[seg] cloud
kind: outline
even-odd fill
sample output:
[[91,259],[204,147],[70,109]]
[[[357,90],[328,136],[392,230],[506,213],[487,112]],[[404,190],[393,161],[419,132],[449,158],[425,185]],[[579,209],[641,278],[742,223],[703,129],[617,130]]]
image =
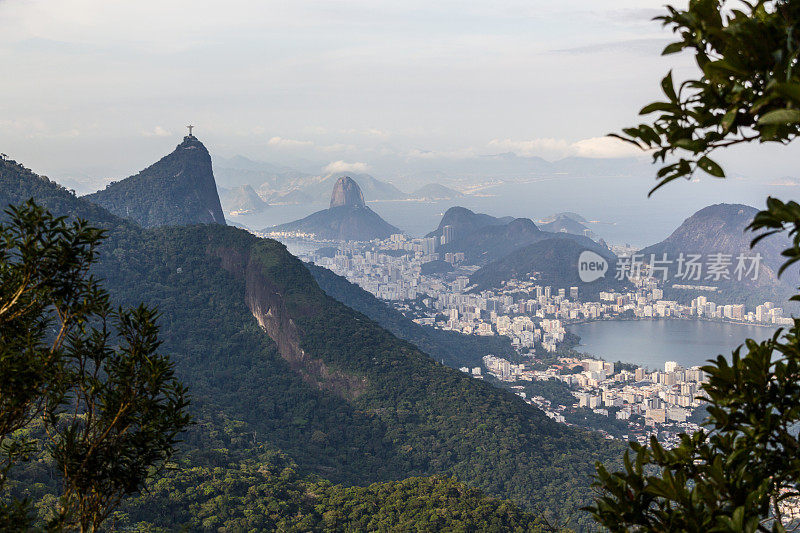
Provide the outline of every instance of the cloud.
[[527,140],[497,139],[491,140],[488,144],[489,148],[508,152],[512,152],[518,155],[526,157],[558,154],[566,154],[569,149],[569,144],[564,139],[546,138],[537,138],[539,139]]
[[270,146],[281,148],[288,148],[290,149],[307,147],[311,147],[315,144],[310,141],[305,141],[292,139],[288,139],[276,136],[269,139],[268,144]]
[[641,156],[642,152],[632,145],[611,137],[593,137],[570,143],[564,139],[546,138],[540,138],[529,140],[495,139],[488,143],[489,148],[512,152],[523,157],[564,157],[573,156],[591,158],[617,158]]
[[160,126],[156,126],[151,130],[143,132],[144,137],[165,137],[173,135],[170,131]]
[[592,158],[616,158],[641,156],[644,152],[632,145],[612,137],[594,137],[573,143],[570,148],[576,156]]
[[338,161],[332,162],[325,167],[324,171],[329,174],[344,172],[363,173],[367,171],[369,167],[366,163],[360,162],[355,162],[351,163],[340,160]]
[[344,129],[340,131],[344,134],[359,135],[369,137],[382,138],[386,138],[390,136],[390,133],[387,131],[375,128],[368,128],[364,129]]

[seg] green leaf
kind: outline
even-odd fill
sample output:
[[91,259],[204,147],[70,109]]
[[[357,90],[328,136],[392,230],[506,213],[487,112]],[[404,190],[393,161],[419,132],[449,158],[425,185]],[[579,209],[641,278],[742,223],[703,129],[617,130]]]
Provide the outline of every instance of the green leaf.
[[639,114],[644,115],[652,113],[656,111],[671,112],[675,111],[677,107],[673,104],[664,102],[654,102],[647,105],[640,110]]
[[780,83],[775,86],[776,92],[782,96],[791,100],[796,103],[800,104],[800,83]]
[[706,72],[711,71],[717,71],[728,75],[730,74],[734,74],[745,77],[750,76],[751,73],[736,66],[725,60],[720,60],[716,61],[713,61],[706,64]]
[[757,124],[764,126],[771,125],[779,125],[800,123],[800,110],[794,109],[778,109],[769,112],[760,117]]
[[738,111],[738,107],[733,107],[726,112],[721,121],[721,126],[724,133],[729,132],[735,121]]
[[672,76],[672,70],[663,79],[661,83],[662,89],[667,97],[673,102],[677,102],[677,96],[674,87]]
[[676,42],[670,44],[664,48],[661,55],[667,55],[676,53],[682,51],[686,46],[685,42]]
[[697,162],[697,165],[703,170],[707,173],[715,177],[724,178],[725,174],[721,166],[706,156],[702,156]]

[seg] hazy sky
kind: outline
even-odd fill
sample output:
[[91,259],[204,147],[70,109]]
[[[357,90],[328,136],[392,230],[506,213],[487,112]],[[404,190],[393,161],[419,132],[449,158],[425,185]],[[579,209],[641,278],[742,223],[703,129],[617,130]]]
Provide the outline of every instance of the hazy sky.
[[[601,138],[610,131],[629,125],[640,107],[658,97],[658,81],[670,67],[686,76],[693,68],[689,57],[658,57],[671,35],[650,19],[661,12],[663,0],[495,0],[491,2],[350,0],[290,1],[236,0],[218,1],[0,0],[0,60],[4,74],[0,89],[0,150],[36,170],[56,176],[81,173],[119,178],[131,174],[175,147],[190,121],[212,153],[227,156],[238,154],[281,162],[304,158],[321,167],[339,160],[369,169],[370,161],[389,154],[400,160],[466,158],[509,151],[553,159],[571,155],[602,157],[625,155],[627,150]],[[783,173],[789,162],[771,156],[762,162],[776,173]]]

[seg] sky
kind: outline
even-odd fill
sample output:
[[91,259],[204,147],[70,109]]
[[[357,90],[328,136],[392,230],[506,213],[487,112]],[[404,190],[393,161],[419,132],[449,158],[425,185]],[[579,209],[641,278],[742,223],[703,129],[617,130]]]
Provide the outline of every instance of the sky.
[[[671,34],[651,19],[663,11],[663,0],[494,0],[490,2],[439,1],[321,0],[266,1],[260,0],[184,0],[120,2],[105,0],[0,0],[0,59],[5,75],[0,87],[0,150],[38,172],[58,176],[88,176],[101,181],[129,176],[165,154],[179,142],[188,123],[213,154],[228,157],[239,154],[276,163],[368,171],[388,156],[398,166],[421,159],[442,163],[507,152],[553,160],[568,156],[613,158],[633,155],[630,148],[610,141],[605,134],[635,123],[638,109],[659,97],[658,82],[671,67],[679,78],[694,73],[690,56],[659,56]],[[782,176],[792,171],[798,150],[771,149],[764,151],[745,150],[730,159],[737,172]]]

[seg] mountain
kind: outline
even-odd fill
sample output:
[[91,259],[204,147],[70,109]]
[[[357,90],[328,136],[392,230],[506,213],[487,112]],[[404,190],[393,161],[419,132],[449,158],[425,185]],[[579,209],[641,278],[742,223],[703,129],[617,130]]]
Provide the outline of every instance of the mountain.
[[416,199],[432,201],[437,200],[449,200],[461,198],[465,196],[464,194],[456,190],[443,185],[434,183],[425,185],[417,189],[409,195],[410,197]]
[[426,235],[426,237],[442,237],[445,226],[450,226],[454,238],[460,238],[468,236],[478,229],[488,226],[500,225],[504,225],[510,222],[514,218],[510,217],[498,218],[486,214],[476,213],[464,207],[456,206],[448,209],[445,213],[437,228],[433,231]]
[[[306,267],[281,244],[233,227],[213,224],[141,229],[14,165],[2,165],[0,187],[5,202],[18,203],[33,195],[43,204],[58,207],[57,214],[96,213],[109,232],[93,274],[104,280],[114,305],[144,304],[159,307],[161,350],[174,358],[177,374],[190,391],[197,424],[184,435],[184,453],[143,498],[126,504],[121,517],[172,529],[271,529],[257,521],[290,516],[292,507],[318,501],[321,508],[353,508],[373,498],[356,488],[340,490],[327,501],[328,488],[283,491],[271,472],[280,472],[281,481],[296,479],[294,473],[347,485],[386,483],[385,492],[404,494],[395,505],[404,516],[413,502],[439,501],[435,480],[398,482],[405,477],[440,476],[466,483],[493,496],[513,499],[526,509],[548,509],[558,518],[573,517],[576,528],[591,521],[577,509],[592,499],[590,484],[594,461],[618,457],[623,447],[598,435],[556,423],[517,396],[442,365],[410,343],[394,336],[365,315],[353,310],[323,292]],[[53,484],[47,461],[31,461],[14,484],[36,504]],[[282,453],[297,466],[275,469],[265,455]],[[438,503],[444,516],[456,510],[461,489],[452,488],[452,504]],[[369,505],[379,514],[380,502]],[[489,529],[482,522],[475,530]]]
[[113,215],[106,210],[82,198],[78,198],[69,190],[45,177],[36,174],[16,161],[10,159],[0,158],[0,221],[5,217],[4,211],[8,205],[21,203],[31,198],[35,199],[38,204],[59,215],[90,220],[98,226],[106,228],[119,226],[123,224],[122,219]]
[[538,222],[539,229],[555,233],[568,233],[576,235],[584,235],[593,239],[594,234],[588,226],[589,222],[581,216],[575,213],[569,212],[562,212],[551,216]]
[[185,137],[172,153],[135,175],[118,182],[112,182],[105,189],[84,197],[118,216],[131,219],[144,227],[205,223],[226,224],[222,210],[213,173],[211,158],[205,147],[193,134]]
[[352,178],[345,177],[338,179],[333,188],[330,201],[330,208],[343,207],[364,208],[365,204],[363,193],[358,185]]
[[508,338],[504,336],[488,336],[466,335],[456,332],[421,326],[367,291],[329,270],[311,263],[306,266],[320,287],[330,296],[347,306],[365,315],[396,336],[414,344],[434,359],[454,368],[480,366],[484,355],[493,354],[513,361],[519,357],[512,347]]
[[376,213],[366,206],[363,194],[359,186],[352,178],[345,176],[338,179],[334,185],[331,195],[330,208],[316,212],[300,220],[264,229],[265,233],[276,232],[297,232],[313,234],[320,239],[335,240],[368,241],[374,239],[384,239],[393,234],[402,233],[399,229],[386,222]]
[[255,161],[239,155],[231,158],[225,158],[212,155],[215,171],[215,175],[218,185],[227,188],[233,188],[248,185],[258,188],[263,186],[273,192],[286,184],[311,177],[311,174],[299,170],[288,166],[271,164],[267,162]]
[[558,236],[573,240],[588,250],[607,251],[605,246],[599,245],[583,235],[576,235],[543,231],[528,218],[513,219],[509,217],[499,218],[484,214],[476,213],[462,207],[455,207],[448,210],[443,217],[437,229],[427,235],[430,236],[443,236],[445,226],[451,226],[448,232],[452,238],[440,247],[439,253],[458,252],[464,253],[468,264],[485,265],[502,258],[514,251],[536,242]]
[[[766,300],[784,300],[794,292],[793,288],[800,284],[797,267],[788,269],[781,278],[777,278],[777,271],[784,261],[780,251],[788,246],[788,241],[780,237],[766,237],[751,251],[750,244],[755,235],[745,230],[759,210],[750,206],[739,204],[716,204],[701,209],[688,218],[666,239],[639,252],[648,263],[653,253],[657,261],[665,257],[673,262],[669,267],[668,288],[675,284],[711,286],[717,289],[708,293],[709,298],[719,300],[714,294],[723,294],[725,298],[734,297],[750,305],[759,304]],[[680,253],[687,254],[700,254],[704,269],[699,280],[688,280],[677,277],[677,261]],[[742,276],[741,281],[735,274],[738,254],[751,254],[751,252],[762,255],[755,281],[752,275]],[[712,254],[730,254],[729,279],[714,279],[705,268]],[[668,293],[677,296],[689,294],[686,290],[675,289]]]
[[267,203],[262,200],[250,185],[244,185],[230,189],[219,188],[219,193],[222,206],[225,212],[234,215],[260,212],[267,207]]
[[390,183],[381,181],[367,174],[332,173],[324,176],[296,180],[277,191],[270,191],[268,202],[278,204],[294,204],[317,203],[326,201],[331,189],[340,178],[345,177],[357,180],[369,201],[403,200],[408,196]]
[[482,265],[504,256],[518,248],[545,238],[542,231],[528,218],[519,218],[505,224],[495,224],[482,227],[470,233],[462,233],[457,231],[454,239],[440,247],[440,253],[455,252],[464,252],[468,264]]
[[583,282],[579,277],[578,262],[580,254],[588,249],[585,245],[563,235],[556,234],[548,238],[516,250],[507,255],[484,266],[470,276],[470,284],[476,286],[474,290],[481,290],[501,287],[505,282],[512,279],[525,280],[535,276],[537,284],[566,289],[569,293],[569,287],[579,286],[579,298],[583,300],[594,298],[601,291],[610,289],[620,291],[630,287],[629,283],[616,280],[614,267],[617,257],[608,250],[597,246],[590,249],[608,261],[609,269],[604,276],[590,283]]

